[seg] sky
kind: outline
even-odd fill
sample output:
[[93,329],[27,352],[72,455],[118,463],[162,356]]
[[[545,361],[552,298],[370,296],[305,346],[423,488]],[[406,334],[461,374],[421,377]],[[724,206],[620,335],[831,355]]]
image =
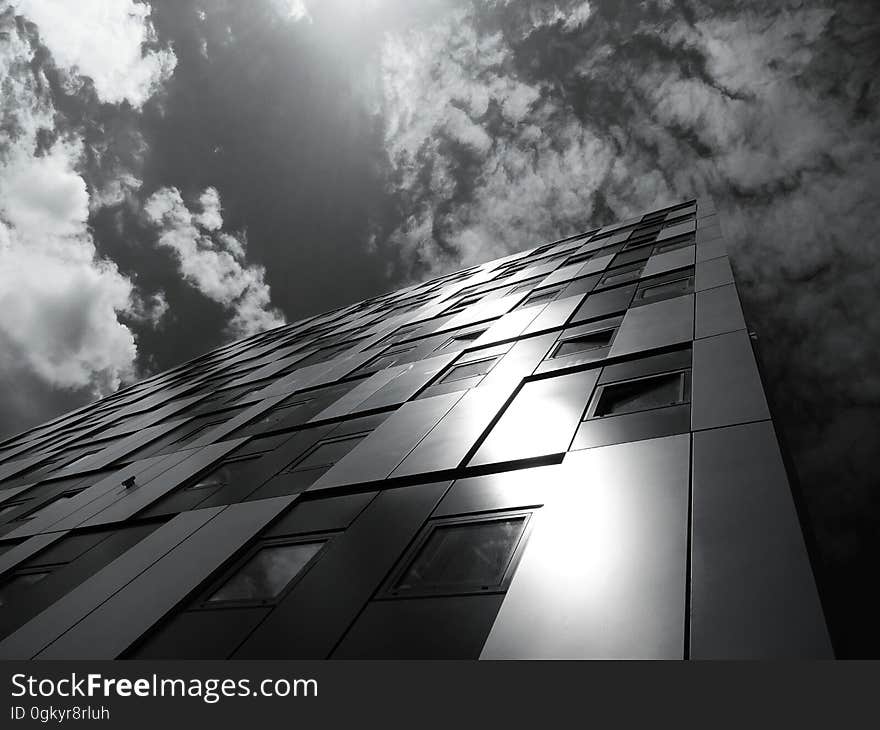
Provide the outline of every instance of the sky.
[[848,654],[880,654],[875,572],[880,556],[880,473],[873,451],[880,438],[880,321],[874,299],[880,287],[880,244],[873,230],[880,211],[880,5],[863,2],[763,2],[747,0],[566,1],[444,0],[77,0],[75,14],[64,0],[0,0],[0,434],[11,434],[239,337],[696,195],[710,195],[718,207],[750,326],[755,332],[769,397],[802,490],[838,635]]

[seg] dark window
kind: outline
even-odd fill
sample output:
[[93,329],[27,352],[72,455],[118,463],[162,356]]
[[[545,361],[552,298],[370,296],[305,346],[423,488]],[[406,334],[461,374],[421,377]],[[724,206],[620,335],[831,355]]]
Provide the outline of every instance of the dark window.
[[515,555],[520,544],[528,518],[527,513],[487,519],[446,521],[430,524],[412,559],[392,583],[390,589],[390,595],[408,595],[420,593],[449,593],[483,591],[503,588],[510,579]]
[[488,373],[498,358],[496,357],[471,362],[455,366],[438,382],[440,383],[446,383],[484,375]]
[[309,403],[313,402],[314,398],[305,398],[293,402],[281,404],[270,410],[268,414],[249,424],[249,430],[267,430],[285,420],[299,409],[304,407]]
[[546,289],[534,292],[527,297],[520,305],[522,307],[526,307],[550,301],[556,298],[561,290],[561,287],[554,287],[552,288]]
[[610,329],[593,332],[563,340],[557,346],[553,354],[554,358],[562,357],[568,355],[580,352],[592,350],[608,346],[610,343],[615,330]]
[[644,263],[638,263],[632,265],[613,270],[607,273],[600,282],[600,286],[609,286],[623,283],[638,279]]
[[321,467],[332,466],[356,447],[370,432],[364,432],[320,441],[307,451],[305,455],[285,471],[299,471]]
[[229,485],[249,469],[262,454],[258,454],[231,460],[223,463],[216,469],[189,486],[188,489],[205,489]]
[[7,605],[15,598],[25,590],[50,575],[51,571],[45,570],[36,570],[15,572],[4,581],[0,586],[0,607]]
[[293,580],[303,572],[325,544],[326,540],[309,542],[266,544],[258,548],[231,577],[207,598],[206,603],[210,605],[222,602],[270,602],[276,599]]
[[28,503],[32,498],[25,498],[12,502],[8,502],[0,506],[0,518],[4,515],[8,514],[19,509],[23,505]]
[[57,503],[71,499],[82,491],[82,489],[80,489],[62,493],[54,497],[47,503],[45,503],[34,510],[15,519],[24,521],[33,519],[41,515]]
[[690,292],[692,288],[691,280],[689,276],[660,284],[640,288],[636,295],[636,300],[645,300],[672,297]]
[[684,403],[689,400],[689,379],[687,371],[680,371],[602,386],[592,415],[596,417],[610,416],[641,411]]

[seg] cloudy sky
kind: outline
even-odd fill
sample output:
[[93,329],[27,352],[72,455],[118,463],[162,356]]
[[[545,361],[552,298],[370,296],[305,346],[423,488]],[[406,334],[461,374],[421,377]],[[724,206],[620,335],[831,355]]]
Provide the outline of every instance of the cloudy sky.
[[799,474],[835,592],[854,615],[852,632],[862,632],[878,605],[869,583],[880,555],[880,493],[873,451],[880,440],[880,321],[874,301],[880,288],[880,245],[874,231],[880,207],[878,88],[880,12],[875,3],[735,0],[575,1],[454,0],[77,0],[75,14],[64,0],[0,0],[0,434],[12,433],[237,337],[389,290],[426,276],[494,257],[691,196],[710,194],[720,209],[751,324],[757,334],[771,397]]

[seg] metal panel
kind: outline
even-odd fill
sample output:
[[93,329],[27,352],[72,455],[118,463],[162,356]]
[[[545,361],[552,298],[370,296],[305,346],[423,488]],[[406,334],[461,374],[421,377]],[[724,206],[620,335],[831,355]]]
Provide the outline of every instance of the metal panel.
[[548,304],[534,320],[526,327],[521,336],[526,337],[545,331],[563,327],[585,298],[582,294],[554,301]]
[[322,659],[328,656],[422,526],[449,486],[449,482],[442,482],[382,491],[345,532],[334,539],[325,547],[319,560],[235,654],[235,659],[307,659]]
[[694,331],[694,296],[690,294],[661,301],[628,310],[611,347],[609,357],[615,357],[632,354],[645,350],[672,345],[692,340]]
[[534,516],[532,534],[480,658],[517,659],[682,658],[684,649],[688,491],[689,475],[689,435],[664,438],[570,453],[563,463],[566,479]]
[[770,415],[748,335],[743,329],[735,332],[697,340],[693,344],[692,392],[692,431],[768,419]]
[[132,580],[124,589],[115,594],[43,650],[37,657],[43,659],[106,659],[118,657],[205,579],[233,555],[291,502],[292,498],[283,497],[231,505]]
[[373,601],[368,605],[332,656],[335,659],[477,659],[503,600],[502,594],[469,596],[450,596],[404,600]]
[[574,435],[599,374],[596,369],[526,383],[503,414],[469,463],[470,466],[538,457],[566,451]]
[[415,362],[408,370],[390,381],[361,403],[355,411],[368,410],[387,407],[401,404],[411,398],[439,373],[458,357],[459,352],[451,352]]
[[742,329],[746,326],[739,298],[735,286],[731,284],[697,292],[696,299],[695,337],[699,339]]
[[183,513],[158,529],[100,571],[36,616],[10,636],[0,642],[0,659],[30,659],[123,588],[141,573],[219,513],[221,508]]
[[237,439],[202,448],[165,472],[135,488],[128,489],[121,487],[114,492],[108,493],[90,505],[91,517],[79,525],[83,527],[94,527],[128,519],[189,479],[217,462],[243,444],[246,439]]
[[0,576],[12,569],[64,537],[66,533],[62,532],[55,532],[35,535],[12,547],[0,554]]
[[405,404],[337,463],[306,491],[313,492],[345,485],[384,479],[401,463],[406,456],[451,408],[462,396],[464,392],[457,392],[414,401]]
[[819,599],[772,424],[764,422],[694,433],[693,474],[693,516],[690,656],[695,659],[830,658],[832,652]]
[[696,250],[694,246],[688,246],[683,248],[677,249],[663,253],[653,255],[649,258],[641,275],[644,278],[691,266],[695,263]]
[[702,262],[712,260],[727,255],[727,248],[723,238],[718,237],[713,239],[705,241],[700,241],[698,237],[696,260],[698,264]]
[[694,232],[696,229],[696,220],[690,220],[662,229],[655,240],[659,242],[681,235]]
[[695,290],[699,292],[719,286],[735,283],[728,256],[722,256],[717,258],[706,261],[702,261],[696,266],[695,277]]

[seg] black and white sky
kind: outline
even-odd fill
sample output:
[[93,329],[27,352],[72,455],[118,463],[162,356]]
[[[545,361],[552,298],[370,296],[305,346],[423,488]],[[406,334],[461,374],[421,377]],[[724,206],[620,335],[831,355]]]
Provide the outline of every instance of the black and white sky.
[[880,440],[880,320],[875,303],[880,284],[880,245],[876,231],[880,202],[880,6],[870,2],[719,0],[418,0],[0,0],[0,433],[8,435],[240,336],[696,195],[711,195],[719,208],[751,325],[757,333],[769,395],[801,480],[822,555],[857,633],[877,607],[876,596],[863,587],[880,559],[880,471],[874,451]]

